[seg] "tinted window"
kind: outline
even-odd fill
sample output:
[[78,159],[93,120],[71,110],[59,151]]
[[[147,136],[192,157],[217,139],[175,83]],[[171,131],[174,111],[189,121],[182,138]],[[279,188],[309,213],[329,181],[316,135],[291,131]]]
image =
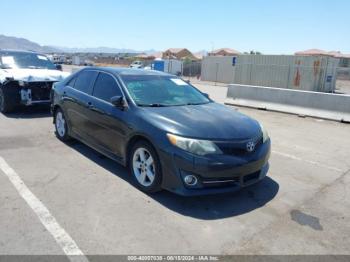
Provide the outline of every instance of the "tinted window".
[[91,88],[94,81],[98,73],[95,71],[82,71],[78,76],[75,82],[74,88],[82,92],[89,94],[91,94]]
[[93,95],[98,98],[108,102],[110,102],[110,99],[114,96],[122,96],[121,90],[120,89],[116,82],[116,81],[113,77],[109,75],[104,73],[100,73],[95,83]]

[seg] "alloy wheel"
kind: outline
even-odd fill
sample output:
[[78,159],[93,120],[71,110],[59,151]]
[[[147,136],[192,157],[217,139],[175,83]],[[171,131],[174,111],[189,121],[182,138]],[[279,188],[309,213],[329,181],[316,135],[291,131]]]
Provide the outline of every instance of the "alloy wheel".
[[154,180],[155,180],[156,172],[155,164],[154,160],[152,156],[148,150],[144,148],[138,148],[134,153],[133,158],[133,162],[132,162],[134,174],[137,180],[142,186],[147,187],[151,186]]
[[62,112],[59,111],[56,116],[56,122],[55,120],[56,128],[57,132],[60,137],[64,137],[66,133],[66,127],[65,123],[66,123]]

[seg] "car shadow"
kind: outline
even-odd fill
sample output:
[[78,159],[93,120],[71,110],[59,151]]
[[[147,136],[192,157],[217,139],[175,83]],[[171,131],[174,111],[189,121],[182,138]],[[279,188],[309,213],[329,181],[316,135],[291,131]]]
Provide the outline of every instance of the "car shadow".
[[[237,216],[250,212],[265,205],[273,199],[277,194],[279,190],[279,184],[270,177],[268,177],[256,184],[233,193],[190,197],[183,197],[167,191],[162,191],[158,193],[149,195],[153,199],[167,208],[182,215],[205,220],[214,220]],[[68,143],[68,145],[89,159],[110,172],[128,182],[135,187],[137,186],[126,168],[113,161],[81,143],[76,141]]]
[[3,114],[5,117],[10,118],[19,119],[23,119],[42,118],[51,117],[50,107],[46,105],[37,105],[33,106],[25,107],[20,107],[16,108],[13,112]]

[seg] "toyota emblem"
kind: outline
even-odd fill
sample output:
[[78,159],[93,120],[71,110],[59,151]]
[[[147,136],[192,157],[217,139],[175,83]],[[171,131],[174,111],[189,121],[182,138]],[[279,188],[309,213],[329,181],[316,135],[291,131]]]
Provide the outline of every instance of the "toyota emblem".
[[248,142],[246,146],[247,151],[249,152],[253,152],[255,148],[255,143],[251,141],[252,142]]

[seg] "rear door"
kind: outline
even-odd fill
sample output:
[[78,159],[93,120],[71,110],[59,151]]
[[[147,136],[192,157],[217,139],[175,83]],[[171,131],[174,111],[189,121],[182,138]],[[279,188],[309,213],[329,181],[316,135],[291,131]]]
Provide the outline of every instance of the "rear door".
[[93,96],[92,105],[90,109],[90,115],[92,124],[88,127],[92,128],[89,131],[98,145],[104,150],[118,158],[122,158],[125,141],[125,137],[128,129],[126,121],[130,112],[127,110],[123,110],[111,104],[110,99],[115,96],[123,96],[121,89],[114,76],[108,73],[100,72],[95,82],[93,89]]
[[98,73],[97,71],[89,70],[85,70],[80,72],[76,77],[69,82],[64,91],[64,106],[66,113],[68,117],[70,126],[75,135],[85,140],[90,141],[91,139],[88,131],[90,128],[89,114],[90,112],[92,89]]

